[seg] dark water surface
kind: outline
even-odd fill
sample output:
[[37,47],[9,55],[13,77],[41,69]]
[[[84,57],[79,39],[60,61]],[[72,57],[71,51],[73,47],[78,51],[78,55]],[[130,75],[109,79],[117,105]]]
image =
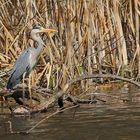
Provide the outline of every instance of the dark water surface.
[[12,122],[13,130],[16,131],[21,131],[30,129],[30,128],[38,122],[46,115],[45,113],[38,116],[35,116],[31,118],[27,118],[21,117],[23,118],[0,115],[0,140],[140,140],[140,103],[121,103],[123,104],[113,105],[90,105],[82,106],[76,110],[75,116],[73,117],[74,113],[74,109],[72,109],[63,113],[61,113],[46,121],[33,130],[31,134],[26,135],[20,134],[10,134],[8,128],[9,130],[8,123],[6,122],[10,121]]

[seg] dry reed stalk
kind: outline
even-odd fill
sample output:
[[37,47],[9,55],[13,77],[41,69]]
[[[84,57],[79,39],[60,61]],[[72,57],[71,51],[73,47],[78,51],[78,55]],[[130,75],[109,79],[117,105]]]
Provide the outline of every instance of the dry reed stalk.
[[[36,67],[36,73],[33,77],[38,77],[35,81],[36,84],[41,82],[43,76],[44,81],[49,81],[45,85],[49,88],[53,82],[53,87],[57,88],[60,86],[62,89],[67,81],[83,74],[106,73],[120,74],[127,69],[123,69],[125,65],[130,66],[131,64],[131,70],[136,73],[140,74],[140,61],[139,38],[139,20],[140,12],[139,8],[140,4],[138,0],[133,1],[133,0],[128,1],[118,0],[113,1],[103,0],[94,1],[82,0],[69,0],[65,1],[51,0],[44,1],[30,0],[23,1],[11,0],[0,0],[0,68],[6,68],[10,69],[12,64],[14,63],[20,52],[27,48],[29,43],[33,45],[32,41],[28,41],[26,34],[32,27],[33,24],[38,23],[46,27],[52,27],[58,29],[58,33],[53,36],[48,36],[48,39],[44,34],[43,39],[46,46],[41,55],[37,66]],[[93,82],[83,82],[83,81],[78,84],[83,89]],[[50,61],[50,67],[47,63],[45,55],[49,55]]]
[[136,0],[134,1],[135,9],[135,28],[136,42],[137,52],[138,66],[138,75],[140,75],[140,51],[139,40],[140,38],[139,33],[140,27],[139,23],[140,21],[139,16],[140,16],[137,11],[138,9],[138,7],[139,5],[140,6],[139,4],[138,6],[138,4],[138,0]]
[[120,56],[119,58],[123,61],[122,62],[121,66],[122,64],[127,65],[128,64],[127,53],[126,48],[126,44],[123,33],[122,28],[121,21],[118,9],[119,9],[119,2],[120,1],[116,0],[112,3],[115,3],[113,4],[114,12],[114,17],[116,24],[116,37],[119,38],[121,37],[120,41],[118,45],[118,48]]

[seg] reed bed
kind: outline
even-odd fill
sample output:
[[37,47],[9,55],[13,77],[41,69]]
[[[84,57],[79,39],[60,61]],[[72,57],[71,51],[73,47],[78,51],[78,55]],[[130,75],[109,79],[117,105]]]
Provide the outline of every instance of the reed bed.
[[[30,45],[34,45],[32,41],[28,39],[27,32],[30,32],[32,25],[38,23],[45,27],[49,27],[57,29],[58,33],[51,35],[42,35],[46,46],[40,56],[39,61],[32,75],[32,85],[37,85],[53,89],[63,88],[66,82],[79,76],[86,74],[110,74],[119,75],[131,78],[139,78],[140,72],[140,48],[139,43],[140,35],[139,37],[140,21],[139,22],[140,14],[140,1],[138,0],[87,0],[44,0],[40,1],[34,0],[0,0],[0,79],[6,82],[9,72],[20,53]],[[77,83],[79,88],[87,88],[92,82],[92,80]]]

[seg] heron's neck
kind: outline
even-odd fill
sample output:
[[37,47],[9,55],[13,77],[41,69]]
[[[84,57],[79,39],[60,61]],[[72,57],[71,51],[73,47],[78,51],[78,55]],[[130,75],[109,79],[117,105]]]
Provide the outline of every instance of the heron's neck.
[[37,55],[39,55],[40,54],[43,47],[44,42],[43,41],[39,36],[36,40],[37,44],[37,49],[36,47]]

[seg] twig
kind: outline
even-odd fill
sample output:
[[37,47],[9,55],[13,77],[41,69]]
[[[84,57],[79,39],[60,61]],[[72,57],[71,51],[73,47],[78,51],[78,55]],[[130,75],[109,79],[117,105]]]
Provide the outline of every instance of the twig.
[[9,130],[11,134],[13,133],[12,124],[12,122],[10,121],[8,121],[9,125]]

